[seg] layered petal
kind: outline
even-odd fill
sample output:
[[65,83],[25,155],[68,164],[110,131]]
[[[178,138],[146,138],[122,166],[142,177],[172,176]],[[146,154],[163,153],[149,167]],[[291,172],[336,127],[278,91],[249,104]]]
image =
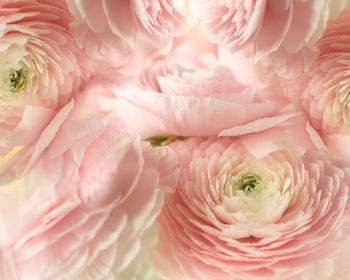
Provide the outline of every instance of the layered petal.
[[92,68],[89,61],[87,61],[83,51],[78,48],[69,29],[69,24],[74,20],[64,1],[0,1],[1,16],[0,23],[0,152],[4,154],[15,145],[24,145],[29,144],[38,137],[43,129],[50,121],[54,114],[76,94],[83,83],[89,78]]
[[[330,154],[313,149],[299,150],[292,147],[272,151],[262,157],[255,155],[254,149],[250,149],[242,138],[212,138],[206,139],[193,138],[170,144],[179,156],[181,173],[175,194],[167,195],[165,204],[160,217],[160,240],[154,253],[154,261],[161,273],[171,279],[240,279],[244,280],[257,279],[330,279],[334,272],[333,267],[342,266],[333,258],[342,244],[341,236],[346,236],[344,231],[347,226],[348,206],[348,196],[350,180],[348,163],[335,158]],[[278,134],[268,139],[279,141]]]
[[109,98],[113,99],[113,94],[106,84],[95,83],[90,85],[80,94],[59,111],[34,145],[15,150],[4,159],[1,166],[0,245],[3,253],[0,257],[1,265],[6,268],[0,271],[0,278],[29,280],[36,279],[92,279],[111,279],[129,269],[129,265],[142,266],[143,262],[147,263],[148,249],[153,245],[148,243],[157,236],[152,227],[162,207],[165,193],[174,191],[177,180],[177,155],[167,147],[154,149],[147,143],[141,141],[137,135],[129,133],[120,125],[113,112],[103,110],[100,101]]
[[217,1],[209,0],[201,0],[194,8],[203,19],[212,33],[213,40],[234,52],[243,50],[248,52],[250,56],[254,57],[255,62],[265,58],[271,63],[276,72],[285,77],[293,77],[297,76],[304,70],[309,69],[317,55],[318,51],[314,46],[315,42],[319,39],[326,27],[327,22],[330,17],[334,17],[340,13],[347,5],[347,1],[311,0],[306,1],[292,0],[252,0],[248,1],[238,0],[233,0],[221,1],[218,5]]
[[117,49],[123,52],[128,51],[129,48],[136,48],[137,37],[141,34],[154,39],[168,38],[184,34],[189,28],[191,24],[190,18],[187,15],[185,1],[161,0],[126,0],[118,1],[108,0],[88,1],[66,0],[71,12],[75,16],[76,20],[72,25],[72,30],[80,46],[85,48],[89,55],[93,57],[100,58],[106,57]]
[[174,50],[170,56],[156,56],[145,63],[146,67],[142,70],[134,84],[125,84],[115,87],[114,91],[119,100],[116,110],[120,113],[120,117],[130,129],[136,131],[143,137],[148,137],[160,134],[173,134],[181,136],[210,136],[217,135],[223,130],[246,125],[260,119],[287,116],[290,112],[294,111],[275,89],[264,88],[259,84],[243,84],[235,75],[231,68],[220,63],[215,54],[206,50],[199,53],[193,44],[183,44]]
[[349,35],[349,10],[345,10],[337,19],[330,21],[328,28],[317,45],[321,51],[319,56],[310,70],[298,79],[287,82],[285,88],[286,95],[294,102],[300,104],[307,113],[312,124],[319,132],[330,149],[339,155],[349,158],[348,143],[348,138],[350,134],[350,113],[348,104],[349,96],[349,75],[350,55],[348,43]]

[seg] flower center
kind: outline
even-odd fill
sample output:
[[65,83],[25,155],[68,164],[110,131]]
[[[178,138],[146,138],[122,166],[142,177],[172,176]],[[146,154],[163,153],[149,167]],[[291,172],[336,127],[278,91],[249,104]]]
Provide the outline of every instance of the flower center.
[[11,94],[16,93],[21,93],[25,88],[27,84],[27,72],[24,68],[16,69],[11,68],[2,75],[1,88],[5,91],[5,95],[11,93]]
[[247,174],[243,176],[242,177],[238,183],[238,189],[242,190],[247,194],[248,194],[252,193],[255,188],[260,184],[261,180],[260,176],[259,176],[256,174]]
[[26,74],[23,68],[22,68],[18,70],[11,69],[9,72],[8,79],[8,87],[11,92],[17,92],[21,91],[25,88],[27,80],[26,75]]
[[232,217],[235,222],[245,223],[254,222],[264,223],[270,221],[275,221],[280,212],[277,211],[280,199],[281,199],[281,183],[280,181],[274,172],[270,173],[265,169],[257,170],[255,168],[249,172],[245,172],[248,170],[243,170],[236,175],[226,174],[220,178],[221,182],[216,183],[217,187],[216,188],[219,192],[220,207],[223,207],[228,214]]
[[235,176],[229,175],[225,175],[219,179],[224,180],[218,184],[223,185],[223,192],[225,196],[229,199],[235,197],[245,200],[249,201],[256,200],[264,200],[271,196],[270,183],[269,179],[261,177],[259,173],[247,172],[241,173]]

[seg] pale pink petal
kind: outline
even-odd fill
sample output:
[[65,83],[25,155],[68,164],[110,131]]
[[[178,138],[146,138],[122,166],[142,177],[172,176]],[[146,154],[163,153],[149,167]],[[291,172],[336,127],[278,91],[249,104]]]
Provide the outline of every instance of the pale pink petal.
[[[255,63],[260,62],[274,68],[278,75],[289,78],[299,76],[303,71],[307,71],[311,65],[309,61],[316,56],[318,51],[315,44],[319,40],[326,28],[328,20],[337,16],[347,5],[346,0],[333,1],[329,0],[308,0],[304,1],[294,0],[263,0],[257,1],[227,0],[219,2],[212,0],[202,0],[197,4],[193,4],[193,9],[203,20],[212,34],[213,40],[231,52],[244,51],[248,57],[253,58]],[[312,53],[309,58],[304,53]]]
[[[290,139],[288,146],[284,132],[290,128],[287,124],[282,130],[277,128],[253,134],[257,135],[255,143],[251,143],[253,149],[246,149],[243,138],[232,137],[190,138],[170,144],[179,156],[180,176],[175,194],[168,194],[160,218],[160,239],[153,256],[154,263],[162,274],[169,279],[233,279],[286,280],[305,279],[311,280],[332,279],[333,267],[339,266],[337,275],[345,276],[346,263],[338,261],[336,256],[341,250],[340,258],[344,256],[346,243],[348,223],[348,196],[350,180],[350,170],[348,162],[337,158],[325,151],[319,151],[312,147],[298,147],[300,142],[294,142],[298,138]],[[251,150],[267,147],[265,139],[272,145],[280,143],[281,138],[284,144],[258,157]],[[306,122],[304,118],[298,118],[291,130],[297,128],[305,130]]]
[[168,133],[185,136],[205,136],[216,135],[224,129],[232,128],[233,126],[242,125],[250,121],[272,114],[276,108],[276,104],[272,103],[254,102],[250,104],[240,104],[231,100],[235,100],[235,95],[225,95],[226,100],[224,101],[214,97],[199,98],[194,96],[185,97],[181,96],[168,96],[150,92],[142,91],[130,88],[131,89],[116,89],[117,96],[121,97],[128,103],[122,103],[117,110],[121,113],[128,124],[129,128],[132,128],[139,132],[143,137],[164,133]]
[[103,280],[117,277],[137,261],[142,265],[147,262],[150,246],[149,242],[156,237],[146,234],[154,224],[161,210],[166,192],[174,192],[178,177],[177,156],[169,147],[152,148],[149,143],[141,141],[138,136],[126,130],[115,116],[114,112],[106,109],[100,101],[113,98],[108,79],[96,79],[82,92],[59,111],[41,135],[37,144],[13,151],[1,166],[0,211],[0,266],[4,268],[0,273],[0,278],[12,277],[13,271],[18,279],[29,280],[33,279],[52,280],[66,279],[71,280]]

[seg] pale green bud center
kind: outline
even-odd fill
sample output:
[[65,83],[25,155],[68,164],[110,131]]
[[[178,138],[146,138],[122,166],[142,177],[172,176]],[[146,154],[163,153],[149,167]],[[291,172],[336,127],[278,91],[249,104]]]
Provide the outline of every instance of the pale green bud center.
[[26,71],[22,68],[18,70],[11,69],[8,74],[6,78],[7,78],[7,81],[5,81],[8,86],[9,91],[15,93],[23,91],[26,85],[27,81],[27,75]]

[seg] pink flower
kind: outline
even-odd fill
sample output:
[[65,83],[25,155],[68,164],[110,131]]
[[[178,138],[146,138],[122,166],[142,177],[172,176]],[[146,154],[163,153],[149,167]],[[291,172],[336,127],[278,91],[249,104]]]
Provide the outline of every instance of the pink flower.
[[115,279],[131,279],[122,274],[131,264],[135,267],[143,267],[132,261],[147,256],[145,249],[151,246],[156,232],[152,226],[162,207],[164,194],[174,189],[178,175],[176,154],[166,147],[155,149],[121,127],[113,112],[104,111],[103,101],[115,99],[105,80],[90,86],[60,110],[41,135],[37,143],[31,146],[27,146],[11,155],[1,164],[0,213],[0,266],[6,267],[0,271],[0,279],[17,279],[26,280],[41,279],[94,280]]
[[190,26],[190,21],[189,17],[185,15],[186,9],[184,1],[174,0],[143,0],[139,1],[135,0],[130,0],[107,1],[103,0],[91,1],[66,0],[72,13],[76,19],[75,23],[72,26],[72,30],[80,46],[85,48],[89,55],[93,57],[102,58],[111,53],[115,48],[125,51],[130,47],[135,48],[136,34],[142,34],[155,39],[177,36],[181,35],[187,31]]
[[[285,280],[328,279],[335,271],[340,272],[342,268],[334,270],[332,266],[340,264],[332,258],[341,244],[348,205],[348,189],[350,185],[350,169],[347,162],[341,161],[324,152],[294,144],[283,148],[271,149],[275,144],[284,142],[285,134],[291,134],[287,128],[279,131],[272,129],[268,132],[233,138],[192,138],[170,144],[179,156],[180,176],[175,194],[167,194],[165,205],[159,218],[160,225],[160,240],[154,255],[154,261],[160,271],[165,276],[172,280],[187,279],[215,280],[220,279],[261,280]],[[343,277],[337,278],[333,280],[348,279]],[[263,150],[264,154],[257,152]]]
[[[214,53],[206,53],[206,48],[202,51],[192,44],[182,44],[169,55],[158,56],[143,62],[146,67],[140,73],[138,79],[138,85],[126,85],[115,87],[114,93],[119,97],[119,103],[116,108],[121,118],[133,131],[137,131],[142,137],[148,137],[160,134],[173,134],[183,136],[210,136],[217,135],[225,129],[237,128],[237,132],[246,129],[251,131],[262,130],[275,122],[281,122],[295,115],[294,109],[289,106],[285,99],[279,96],[275,89],[263,89],[250,85],[242,84],[236,77],[230,68],[220,63]],[[264,126],[260,126],[254,121],[262,122],[266,121]]]
[[347,4],[346,0],[333,1],[331,0],[308,0],[304,1],[294,0],[282,0],[278,1],[274,0],[227,0],[218,2],[214,0],[201,0],[198,5],[194,5],[213,35],[213,39],[220,44],[234,52],[242,50],[249,51],[254,58],[255,63],[265,58],[271,63],[279,74],[288,77],[295,77],[303,70],[307,70],[311,65],[317,55],[317,50],[314,46],[315,42],[319,39],[326,27],[327,22],[330,17],[335,17]]
[[58,109],[68,101],[78,90],[83,81],[88,77],[91,71],[83,52],[77,47],[68,27],[73,18],[63,1],[36,0],[32,1],[26,0],[24,1],[0,1],[1,16],[0,21],[0,153],[6,153],[11,147],[30,143],[36,139]]
[[289,98],[300,103],[308,114],[313,125],[320,133],[324,140],[331,150],[344,157],[350,157],[349,143],[350,139],[349,80],[350,51],[348,45],[350,38],[350,10],[346,10],[337,19],[330,21],[329,26],[321,39],[317,45],[320,49],[320,54],[311,69],[299,78],[288,83],[285,88]]

